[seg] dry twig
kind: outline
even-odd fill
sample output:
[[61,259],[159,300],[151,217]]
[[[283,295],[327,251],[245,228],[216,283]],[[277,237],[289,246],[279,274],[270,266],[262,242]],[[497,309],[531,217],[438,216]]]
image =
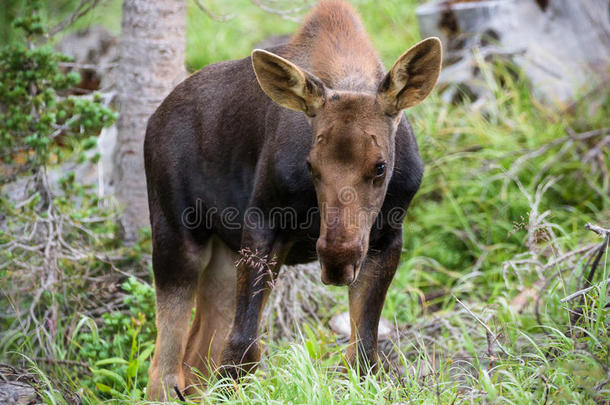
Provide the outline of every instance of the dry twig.
[[306,2],[303,6],[285,10],[271,7],[266,4],[261,0],[251,0],[251,2],[266,12],[280,16],[282,18],[293,21],[297,21],[299,20],[296,16],[300,13],[310,8],[314,4],[312,3]]
[[224,22],[225,22],[235,17],[235,14],[219,15],[213,12],[200,0],[193,0],[198,7],[211,19],[215,21]]
[[49,35],[52,36],[58,33],[71,25],[79,19],[88,13],[99,4],[100,0],[81,0],[76,9],[73,13],[60,23],[53,27],[49,29]]

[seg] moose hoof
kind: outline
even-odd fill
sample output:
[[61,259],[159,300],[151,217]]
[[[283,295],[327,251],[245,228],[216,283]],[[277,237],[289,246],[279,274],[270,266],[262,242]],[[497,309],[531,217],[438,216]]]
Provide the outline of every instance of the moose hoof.
[[175,398],[183,400],[182,394],[185,384],[184,379],[181,375],[175,374],[170,374],[161,379],[157,378],[152,378],[147,389],[147,397],[149,400],[160,401],[168,401]]
[[258,345],[257,341],[249,341],[247,342],[229,342],[225,349],[223,357],[222,365],[218,371],[221,376],[231,378],[236,381],[248,373],[254,372],[257,366],[260,356]]
[[378,356],[376,351],[362,352],[349,351],[346,355],[346,359],[348,364],[352,369],[357,370],[360,375],[364,376],[371,373],[375,373],[378,369]]

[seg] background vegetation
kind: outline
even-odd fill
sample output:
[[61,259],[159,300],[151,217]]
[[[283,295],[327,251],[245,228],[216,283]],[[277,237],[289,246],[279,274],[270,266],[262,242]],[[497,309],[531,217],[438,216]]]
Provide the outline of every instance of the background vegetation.
[[[313,311],[293,311],[291,334],[282,333],[276,321],[280,307],[271,298],[271,320],[263,337],[266,353],[260,369],[233,390],[233,382],[211,380],[203,396],[204,403],[382,403],[609,403],[610,340],[608,236],[585,229],[585,223],[610,226],[610,188],[608,142],[610,135],[610,91],[597,103],[585,97],[568,112],[556,112],[532,98],[529,83],[509,65],[481,63],[496,99],[486,109],[476,112],[468,100],[458,105],[445,104],[437,94],[407,113],[414,127],[426,167],[424,182],[406,218],[404,255],[385,304],[384,316],[397,326],[391,341],[382,344],[389,370],[362,379],[353,372],[336,372],[345,342],[327,328],[330,317],[348,308],[345,289],[313,287],[291,296],[288,286],[275,293],[321,302]],[[120,246],[113,203],[99,199],[68,174],[45,203],[42,188],[33,186],[26,199],[17,202],[2,194],[0,217],[0,359],[29,373],[45,403],[102,402],[131,403],[142,400],[154,339],[154,300],[150,268],[150,240],[146,230],[136,247]],[[298,24],[265,12],[245,0],[208,2],[218,15],[235,14],[228,22],[213,21],[189,1],[187,45],[187,66],[191,71],[218,60],[246,57],[257,42],[272,34],[291,33]],[[363,1],[354,1],[375,44],[387,66],[419,38],[415,14],[416,0]],[[52,146],[29,143],[34,157],[45,155],[44,166],[81,158],[89,138],[67,133],[68,141]],[[99,23],[118,33],[120,26],[120,0],[103,2],[72,29]],[[43,18],[55,23],[73,8],[76,2],[48,2],[42,9]],[[59,234],[64,239],[51,247],[59,252],[55,263],[47,263],[40,244]],[[94,133],[113,119],[111,113],[103,109],[92,124],[77,126]],[[25,43],[25,35],[3,23],[3,36],[13,44]],[[18,1],[3,9],[5,22],[27,11]],[[3,151],[13,147],[17,133],[4,122]],[[61,85],[50,97],[64,102]],[[295,277],[318,279],[318,274],[304,275]]]

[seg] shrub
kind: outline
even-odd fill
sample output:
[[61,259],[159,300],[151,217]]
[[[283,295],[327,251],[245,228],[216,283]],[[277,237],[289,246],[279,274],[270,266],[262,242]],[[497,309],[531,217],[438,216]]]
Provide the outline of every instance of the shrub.
[[29,11],[26,16],[14,20],[14,28],[25,31],[25,41],[6,45],[0,52],[0,163],[4,166],[0,173],[0,180],[9,181],[22,172],[35,172],[66,155],[66,145],[79,146],[86,149],[96,145],[96,136],[103,127],[111,125],[116,120],[116,113],[100,103],[100,95],[87,98],[66,95],[68,89],[81,81],[79,76],[76,72],[63,73],[59,63],[70,61],[69,57],[54,51],[50,44],[43,42],[46,32],[44,23],[38,12],[40,5],[38,1],[32,1],[28,6]]

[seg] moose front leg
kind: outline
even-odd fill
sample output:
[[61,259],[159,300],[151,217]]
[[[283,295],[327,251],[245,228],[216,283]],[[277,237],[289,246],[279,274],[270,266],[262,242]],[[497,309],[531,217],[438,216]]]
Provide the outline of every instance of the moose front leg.
[[[237,270],[237,289],[236,310],[232,330],[223,353],[221,373],[236,380],[244,374],[255,370],[260,357],[258,338],[258,328],[262,311],[269,294],[273,281],[281,264],[283,257],[281,244],[276,242],[270,249],[259,243],[245,244],[241,252],[241,257]],[[255,248],[249,246],[260,246]]]
[[351,328],[350,344],[347,351],[346,357],[349,364],[354,367],[358,367],[361,373],[365,375],[369,370],[376,371],[378,358],[377,353],[378,326],[386,294],[397,268],[402,247],[402,230],[396,230],[384,236],[383,240],[370,249],[362,268],[356,280],[349,288],[349,308]]

